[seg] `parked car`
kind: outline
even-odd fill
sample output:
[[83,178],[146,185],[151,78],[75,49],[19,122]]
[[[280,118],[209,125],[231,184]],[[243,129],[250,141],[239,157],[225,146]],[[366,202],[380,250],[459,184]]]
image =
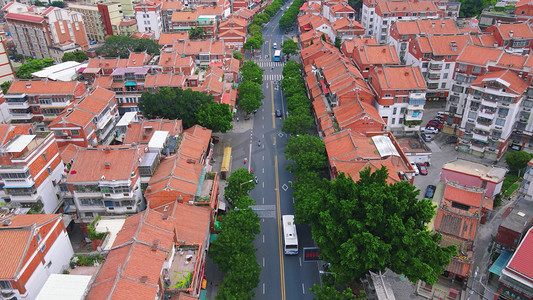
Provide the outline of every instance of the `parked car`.
[[436,186],[432,185],[428,185],[426,189],[426,193],[425,193],[424,197],[429,199],[433,198],[436,188]]
[[278,108],[275,112],[276,117],[281,117],[282,115],[280,110]]
[[435,128],[439,130],[439,131],[442,130],[443,124],[444,123],[440,123],[436,125]]
[[429,122],[434,122],[438,124],[442,124],[444,122],[441,120],[436,118],[434,119],[433,119]]
[[414,162],[410,162],[411,165],[415,171],[415,176],[420,174],[418,169],[415,163]]
[[431,138],[427,133],[421,133],[421,135],[422,139],[426,142],[431,142],[432,139]]
[[277,49],[277,43],[273,43],[273,49]]
[[437,112],[437,116],[443,117],[445,114],[446,113],[442,111],[438,111],[440,112]]
[[436,128],[440,123],[436,121],[432,120],[433,121],[429,121],[426,125],[426,127],[432,127]]
[[420,163],[418,164],[417,164],[419,171],[421,175],[428,175],[428,172],[427,168],[424,164]]
[[433,127],[423,127],[422,129],[421,127],[421,132],[426,133],[428,133],[435,134],[439,132],[438,129],[437,129]]
[[212,142],[214,143],[218,143],[220,140],[221,139],[217,136],[212,136]]

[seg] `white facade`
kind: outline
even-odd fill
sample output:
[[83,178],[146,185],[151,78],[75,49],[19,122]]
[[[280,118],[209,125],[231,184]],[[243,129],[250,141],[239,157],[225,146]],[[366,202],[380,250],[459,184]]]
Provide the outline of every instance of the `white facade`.
[[533,200],[533,186],[531,183],[533,180],[533,163],[530,161],[528,165],[524,174],[523,180],[520,186],[519,192],[525,197],[523,198],[530,201]]
[[5,82],[8,81],[12,81],[14,78],[14,72],[9,59],[8,54],[3,41],[0,41],[0,84]]
[[135,17],[137,22],[138,32],[142,33],[147,32],[154,32],[156,39],[159,39],[163,28],[162,20],[161,7],[160,5],[156,6],[154,11],[147,9],[143,11],[143,4],[140,4],[136,7],[141,7],[141,11],[137,10],[135,13]]
[[376,107],[380,116],[387,118],[387,129],[394,132],[395,131],[414,132],[420,130],[420,126],[416,125],[410,126],[405,124],[405,121],[409,121],[420,122],[423,117],[426,93],[424,92],[411,92],[409,94],[407,103],[400,103],[400,101],[395,101],[394,105],[386,106],[376,104]]

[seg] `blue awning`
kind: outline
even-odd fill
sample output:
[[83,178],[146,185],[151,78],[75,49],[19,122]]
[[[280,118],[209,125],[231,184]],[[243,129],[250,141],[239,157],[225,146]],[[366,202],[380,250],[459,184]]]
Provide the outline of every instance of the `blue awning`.
[[126,81],[125,84],[125,86],[135,86],[137,85],[135,81]]
[[506,267],[510,260],[512,256],[513,252],[510,251],[506,249],[503,250],[503,251],[497,259],[490,268],[489,272],[493,273],[499,276],[501,276],[502,272],[502,270]]

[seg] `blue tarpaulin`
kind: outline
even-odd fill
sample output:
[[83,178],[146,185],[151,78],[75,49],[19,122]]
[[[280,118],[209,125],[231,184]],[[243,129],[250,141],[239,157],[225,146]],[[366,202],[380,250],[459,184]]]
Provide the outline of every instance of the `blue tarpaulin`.
[[125,86],[136,86],[136,82],[134,81],[126,81],[125,84]]
[[489,271],[499,276],[501,276],[502,272],[502,270],[506,267],[510,260],[512,256],[513,252],[510,251],[506,249],[503,250],[503,251],[497,259],[490,268]]

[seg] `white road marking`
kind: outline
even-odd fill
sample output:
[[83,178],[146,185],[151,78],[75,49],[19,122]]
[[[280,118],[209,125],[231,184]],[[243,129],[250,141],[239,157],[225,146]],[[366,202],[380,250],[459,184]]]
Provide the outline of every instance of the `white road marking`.
[[302,265],[302,261],[301,257],[299,257],[299,262],[301,268]]
[[263,268],[265,265],[265,257],[263,257]]
[[263,283],[263,294],[265,294],[265,283]]
[[262,240],[264,244],[265,242],[265,236],[263,233]]
[[305,290],[304,283],[302,283],[302,293],[305,294]]

